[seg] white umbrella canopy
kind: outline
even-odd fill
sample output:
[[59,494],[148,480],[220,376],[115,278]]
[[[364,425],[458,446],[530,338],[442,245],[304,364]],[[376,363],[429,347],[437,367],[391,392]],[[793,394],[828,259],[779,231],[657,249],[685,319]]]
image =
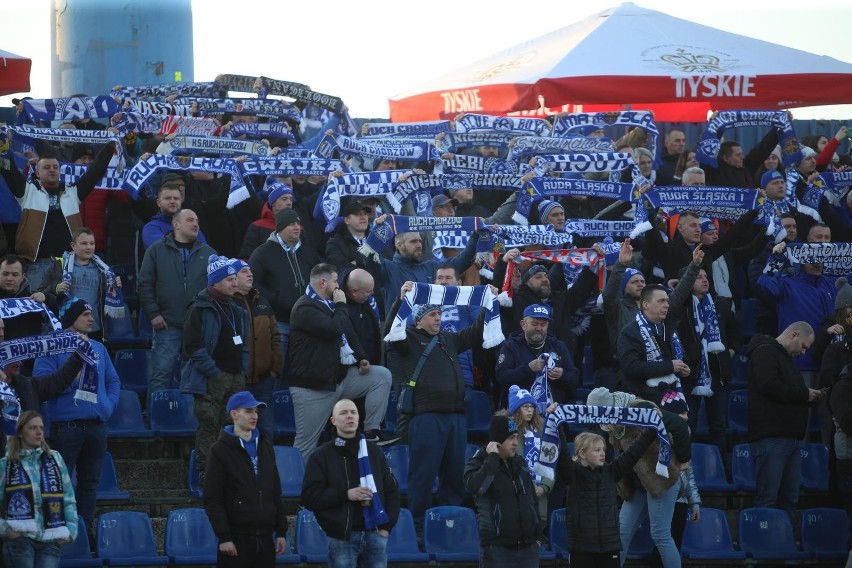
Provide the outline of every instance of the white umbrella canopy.
[[637,6],[628,2],[494,55],[390,99],[390,116],[394,123],[451,118],[460,112],[500,114],[564,106],[563,110],[588,112],[632,108],[653,110],[657,121],[705,121],[708,109],[778,109],[852,102],[852,64],[727,32]]

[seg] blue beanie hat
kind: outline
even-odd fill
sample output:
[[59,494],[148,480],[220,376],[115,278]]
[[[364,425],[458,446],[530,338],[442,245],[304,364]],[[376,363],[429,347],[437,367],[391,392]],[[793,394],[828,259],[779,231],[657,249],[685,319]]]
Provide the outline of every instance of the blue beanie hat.
[[769,170],[761,176],[761,180],[760,185],[761,185],[761,189],[765,189],[768,184],[772,181],[778,179],[784,180],[784,176],[777,170]]
[[267,186],[267,202],[270,208],[271,208],[276,201],[283,195],[288,194],[293,195],[293,189],[279,181],[275,180],[274,182],[270,182]]
[[516,385],[512,385],[509,390],[508,401],[508,410],[510,415],[513,415],[519,408],[525,404],[531,404],[535,406],[536,402],[529,391],[525,389],[523,389]]
[[603,129],[603,127],[598,125],[593,124],[589,124],[579,128],[579,132],[584,136],[588,137],[590,135],[594,132]]
[[718,228],[714,222],[710,219],[706,218],[701,218],[700,220],[701,234],[711,231],[718,230]]
[[521,282],[522,285],[526,284],[532,276],[541,272],[548,272],[547,268],[542,265],[533,265],[522,275]]
[[231,265],[234,269],[235,273],[239,273],[243,268],[251,266],[241,259],[237,258],[233,258],[235,259],[231,259]]
[[559,203],[551,200],[544,199],[538,203],[538,214],[542,224],[547,223],[546,219],[553,209],[557,208],[557,207],[564,210],[563,206]]
[[232,263],[232,259],[224,256],[219,256],[214,254],[209,256],[207,268],[207,282],[208,286],[211,286],[226,278],[231,275],[235,275],[236,271]]
[[436,310],[441,311],[441,305],[419,304],[413,307],[412,314],[413,322],[417,323],[423,317],[430,312]]
[[622,279],[620,292],[623,297],[627,285],[631,278],[637,275],[644,277],[644,273],[638,269],[632,268],[627,268]]

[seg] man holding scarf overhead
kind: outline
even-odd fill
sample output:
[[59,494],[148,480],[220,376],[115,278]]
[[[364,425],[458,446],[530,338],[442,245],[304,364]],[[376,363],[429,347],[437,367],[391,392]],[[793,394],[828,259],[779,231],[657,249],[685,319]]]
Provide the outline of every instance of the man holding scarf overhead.
[[[107,444],[107,433],[106,424],[117,405],[121,387],[120,380],[108,352],[101,342],[89,340],[95,356],[95,365],[86,364],[76,382],[61,395],[48,403],[48,412],[52,420],[51,439],[54,447],[62,456],[71,475],[76,469],[77,479],[77,502],[79,515],[91,530],[94,519],[96,494]],[[85,335],[92,329],[92,307],[78,298],[70,298],[60,309],[60,320],[63,328]],[[37,358],[33,374],[40,375],[55,372],[71,357],[69,353]],[[90,529],[88,534],[94,534]]]
[[329,538],[328,548],[329,566],[336,568],[376,568],[388,565],[386,549],[389,534],[397,522],[400,506],[398,484],[387,464],[384,454],[377,445],[367,441],[365,435],[358,432],[359,417],[357,407],[350,399],[342,399],[334,405],[330,420],[335,429],[334,439],[324,444],[313,453],[307,463],[302,487],[301,502],[308,509],[314,512],[318,523]]

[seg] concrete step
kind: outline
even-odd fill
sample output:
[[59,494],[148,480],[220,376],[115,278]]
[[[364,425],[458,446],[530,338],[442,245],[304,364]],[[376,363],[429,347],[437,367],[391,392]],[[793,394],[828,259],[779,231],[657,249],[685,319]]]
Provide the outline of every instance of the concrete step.
[[162,458],[158,459],[114,459],[120,487],[126,491],[166,490],[182,489],[185,493],[187,488],[188,470],[188,458]]

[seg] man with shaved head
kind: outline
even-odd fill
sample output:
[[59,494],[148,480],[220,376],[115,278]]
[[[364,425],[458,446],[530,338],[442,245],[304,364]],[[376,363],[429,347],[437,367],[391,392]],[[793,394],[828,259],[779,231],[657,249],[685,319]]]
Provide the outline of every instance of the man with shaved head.
[[191,209],[183,209],[172,216],[172,230],[146,250],[138,278],[137,289],[140,305],[150,319],[153,330],[151,369],[149,380],[149,393],[169,388],[176,364],[179,359],[183,336],[183,327],[189,305],[193,302],[197,294],[207,286],[207,266],[209,255],[217,254],[215,250],[198,240],[199,226],[197,215]]
[[318,448],[310,457],[306,465],[302,488],[301,503],[314,513],[318,524],[328,536],[329,566],[360,568],[387,566],[386,550],[388,537],[398,518],[400,505],[398,484],[390,470],[383,452],[358,432],[359,412],[351,399],[343,398],[334,405],[330,420],[334,428],[333,439]]

